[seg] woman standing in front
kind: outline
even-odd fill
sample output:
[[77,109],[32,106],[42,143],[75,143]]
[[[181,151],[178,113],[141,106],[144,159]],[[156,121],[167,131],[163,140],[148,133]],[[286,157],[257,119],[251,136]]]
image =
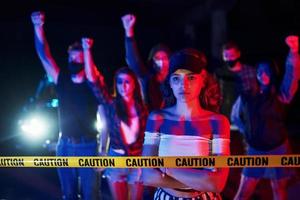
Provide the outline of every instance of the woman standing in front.
[[[143,156],[197,156],[226,155],[230,155],[230,127],[228,119],[223,115],[212,112],[207,110],[201,105],[200,100],[207,87],[206,78],[207,73],[206,66],[199,57],[200,53],[193,49],[184,49],[172,55],[170,61],[170,68],[168,76],[166,80],[165,89],[170,90],[168,99],[169,105],[164,109],[155,111],[150,114],[147,122],[143,152]],[[217,169],[213,168],[202,169],[188,168],[183,169],[179,168],[165,168],[161,169],[143,169],[143,181],[145,185],[157,187],[154,199],[221,199],[220,193],[224,187],[226,182],[229,170],[224,168]]]
[[[114,96],[110,95],[104,82],[104,78],[97,69],[92,58],[90,49],[91,49],[93,43],[93,39],[83,38],[82,43],[84,51],[85,70],[87,78],[90,82],[94,93],[98,100],[100,105],[104,105],[98,110],[102,121],[105,125],[101,135],[101,155],[105,152],[107,137],[109,134],[110,140],[108,156],[140,156],[142,152],[142,148],[147,114],[147,110],[142,100],[141,92],[138,81],[134,73],[127,67],[120,68],[115,74],[114,79]],[[143,193],[143,186],[141,180],[141,169],[109,168],[105,170],[105,174],[108,179],[111,192],[115,200],[141,200]]]

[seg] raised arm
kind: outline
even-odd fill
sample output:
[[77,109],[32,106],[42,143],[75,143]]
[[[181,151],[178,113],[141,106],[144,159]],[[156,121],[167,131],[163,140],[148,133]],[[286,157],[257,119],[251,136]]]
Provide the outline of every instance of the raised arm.
[[[167,174],[172,177],[191,188],[197,190],[197,191],[216,192],[218,193],[222,191],[226,183],[229,172],[228,168],[206,169],[201,170],[197,169],[187,169],[171,168],[167,168],[166,171]],[[222,116],[220,119],[213,123],[216,131],[213,136],[212,145],[212,151],[213,155],[230,155],[230,126],[229,122],[226,117]]]
[[289,35],[285,40],[285,41],[289,48],[289,53],[286,60],[285,67],[285,72],[282,83],[281,84],[279,92],[278,97],[280,101],[287,104],[291,102],[298,88],[298,83],[300,76],[300,59],[298,50],[299,48],[299,40],[298,36],[293,35]]
[[39,12],[33,12],[31,16],[32,24],[33,22],[34,29],[35,47],[38,55],[46,72],[53,80],[56,85],[57,81],[57,80],[59,72],[59,68],[56,63],[51,54],[48,42],[47,42],[43,26],[45,21],[45,15],[43,12],[37,11]]
[[142,60],[142,59],[139,52],[136,41],[134,37],[134,26],[136,21],[136,17],[132,14],[128,14],[126,15],[125,15],[121,18],[124,30],[125,30],[125,43],[126,57],[126,61],[130,69],[132,69],[136,74],[139,78],[143,78],[149,71]]
[[92,89],[94,94],[98,100],[99,104],[110,104],[112,100],[112,99],[108,91],[106,84],[105,84],[103,75],[99,72],[94,62],[93,57],[91,51],[94,41],[90,38],[82,38],[82,43],[84,58],[84,67],[87,79],[89,84]]
[[84,58],[85,71],[87,79],[91,82],[96,82],[96,81],[100,74],[98,71],[93,59],[92,52],[91,54],[91,49],[94,43],[93,39],[89,38],[82,38],[82,44],[83,48]]
[[[145,134],[145,138],[143,148],[143,156],[158,156],[158,151],[160,139],[160,136],[158,132],[159,127],[162,119],[160,118],[159,114],[152,112],[149,116],[147,122],[147,124]],[[143,183],[146,185],[155,187],[172,188],[183,188],[187,186],[183,184],[173,178],[169,176],[164,174],[160,169],[156,168],[143,168],[142,171]]]

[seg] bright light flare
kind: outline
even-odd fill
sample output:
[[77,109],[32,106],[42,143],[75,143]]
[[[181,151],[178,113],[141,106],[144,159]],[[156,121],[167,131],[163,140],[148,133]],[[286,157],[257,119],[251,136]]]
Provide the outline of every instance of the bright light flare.
[[48,124],[46,119],[40,116],[32,116],[20,122],[20,127],[25,137],[31,140],[37,140],[45,137],[48,130]]
[[99,133],[103,131],[102,130],[104,129],[105,124],[99,113],[97,113],[95,124],[95,127],[96,129]]
[[96,130],[99,132],[101,132],[102,128],[103,130],[104,125],[102,121],[100,120],[96,120],[95,125]]

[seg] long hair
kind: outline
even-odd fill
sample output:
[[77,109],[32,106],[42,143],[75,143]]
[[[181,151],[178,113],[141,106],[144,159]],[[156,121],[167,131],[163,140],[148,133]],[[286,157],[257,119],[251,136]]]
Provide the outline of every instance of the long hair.
[[142,99],[141,90],[141,88],[138,80],[134,72],[127,67],[123,67],[118,70],[117,71],[114,76],[114,92],[113,96],[115,97],[115,107],[118,118],[128,124],[129,122],[128,117],[129,119],[128,112],[128,108],[127,108],[123,99],[119,93],[118,94],[116,83],[117,85],[117,79],[120,74],[126,74],[133,78],[135,87],[133,94],[133,97],[135,101],[135,107],[139,116],[141,117],[146,115],[147,114],[147,110],[145,105]]
[[277,63],[273,60],[268,61],[262,61],[257,64],[257,71],[260,64],[261,65],[267,66],[270,72],[270,83],[267,88],[267,91],[270,92],[275,92],[279,90],[281,77],[280,76],[280,71]]
[[215,76],[209,73],[208,72],[204,83],[204,88],[203,86],[199,99],[200,97],[200,102],[201,106],[207,110],[212,111],[218,113],[220,113],[220,109],[223,101],[221,93],[221,88],[219,83]]

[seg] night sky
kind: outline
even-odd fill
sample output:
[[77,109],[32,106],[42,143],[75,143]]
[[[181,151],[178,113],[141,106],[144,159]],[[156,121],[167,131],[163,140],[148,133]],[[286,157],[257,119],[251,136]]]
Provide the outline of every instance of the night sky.
[[[2,141],[14,136],[16,123],[21,108],[33,94],[39,81],[44,76],[44,71],[35,51],[33,37],[33,30],[30,18],[31,11],[42,10],[46,13],[45,31],[54,57],[61,68],[65,67],[67,60],[67,50],[68,45],[84,36],[92,37],[96,40],[93,52],[97,64],[107,77],[109,83],[115,69],[125,65],[123,38],[124,34],[120,18],[125,13],[132,12],[137,16],[136,35],[142,55],[145,59],[151,46],[159,42],[164,42],[174,50],[184,47],[194,47],[204,51],[210,59],[210,39],[211,35],[210,18],[211,9],[227,9],[227,32],[225,38],[236,40],[242,48],[244,59],[250,63],[264,57],[284,57],[288,51],[282,39],[289,33],[299,33],[300,20],[299,1],[293,0],[262,1],[252,0],[236,1],[232,0],[224,1],[202,1],[195,0],[183,1],[135,0],[105,1],[101,4],[86,0],[82,2],[72,1],[29,1],[18,1],[12,0],[5,6],[1,5],[0,20],[1,31],[0,35],[1,47],[0,60],[1,74],[1,121],[0,125]],[[187,38],[183,28],[187,24],[192,24],[196,34],[196,38],[192,40]],[[189,16],[198,6],[208,8],[197,17]],[[214,61],[210,60],[210,65],[215,65]]]

